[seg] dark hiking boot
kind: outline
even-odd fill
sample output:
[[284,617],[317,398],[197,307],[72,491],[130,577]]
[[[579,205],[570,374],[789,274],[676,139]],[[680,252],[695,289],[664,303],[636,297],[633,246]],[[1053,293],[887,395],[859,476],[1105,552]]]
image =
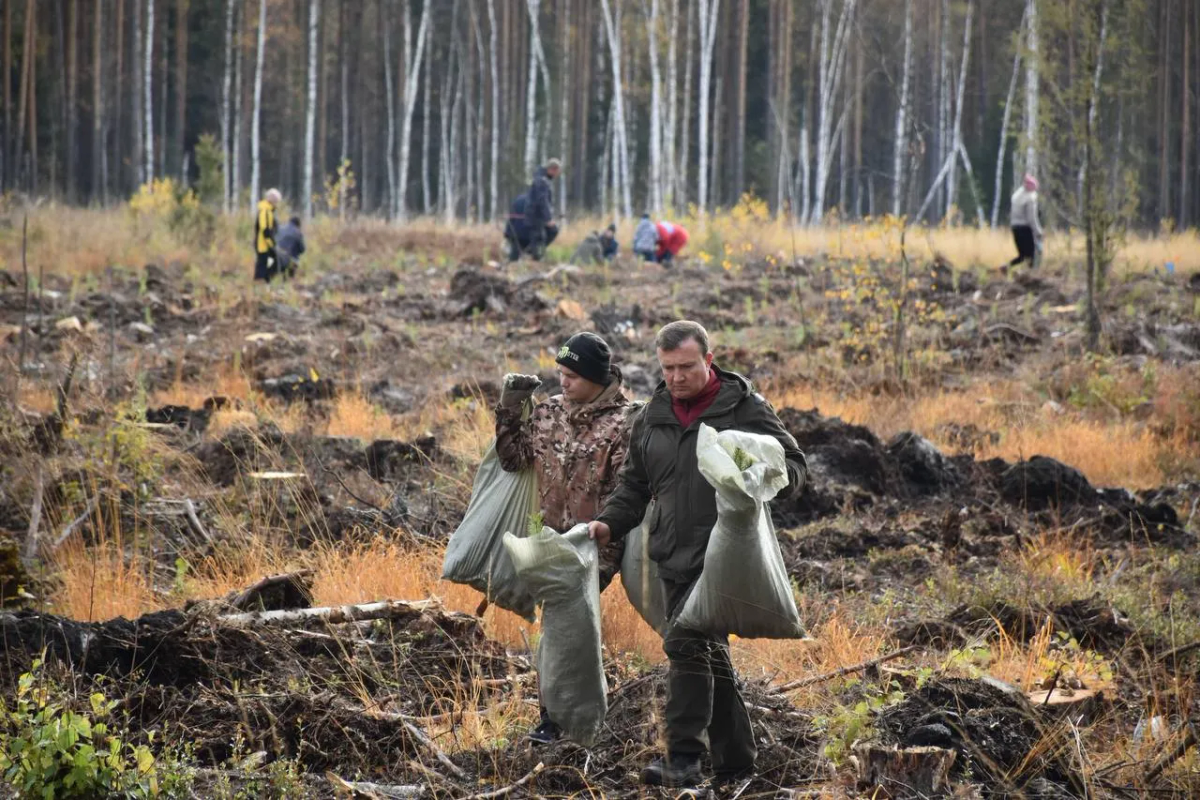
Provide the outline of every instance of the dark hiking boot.
[[540,722],[538,726],[529,732],[528,737],[531,742],[535,745],[551,744],[562,737],[562,729],[555,723],[548,718]]
[[679,756],[670,759],[656,758],[641,772],[640,778],[641,784],[680,788],[695,787],[703,782],[700,760],[696,757]]
[[755,767],[752,765],[745,768],[715,771],[714,776],[714,784],[719,787],[727,787],[747,781],[756,776]]

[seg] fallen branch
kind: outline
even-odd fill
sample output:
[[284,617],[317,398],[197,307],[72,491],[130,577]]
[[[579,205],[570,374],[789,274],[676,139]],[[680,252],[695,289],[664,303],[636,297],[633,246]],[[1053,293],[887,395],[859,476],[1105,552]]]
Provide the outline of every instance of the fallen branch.
[[775,688],[772,693],[781,694],[830,680],[855,672],[859,672],[895,659],[919,649],[918,645],[909,645],[874,659],[843,667],[833,671],[790,682]]
[[1188,644],[1177,647],[1169,651],[1158,657],[1158,663],[1164,663],[1176,659],[1200,648],[1200,641],[1196,641]]
[[38,535],[44,499],[44,465],[39,462],[36,473],[35,482],[35,492],[30,517],[30,521],[25,545],[24,560],[29,563],[36,559],[38,547]]
[[469,797],[468,800],[489,800],[492,798],[496,798],[508,796],[534,779],[545,767],[543,763],[539,762],[532,770],[519,780],[507,787],[490,792],[476,794]]
[[95,510],[98,503],[98,497],[92,497],[89,501],[83,513],[66,525],[60,535],[53,543],[51,547],[52,552],[57,550]]
[[294,624],[306,621],[318,620],[331,624],[394,618],[414,615],[427,611],[442,609],[442,602],[436,598],[412,602],[392,600],[364,604],[277,611],[256,612],[222,615],[216,618],[217,624],[229,627],[252,627],[257,625]]
[[1197,738],[1194,726],[1189,721],[1187,733],[1182,741],[1168,754],[1156,764],[1147,772],[1145,780],[1147,784],[1152,783],[1169,767],[1184,756],[1191,747],[1197,743]]
[[[269,589],[286,584],[291,584],[297,587],[303,594],[308,595],[311,603],[310,579],[313,573],[311,569],[303,569],[294,572],[278,574],[265,577],[243,590],[234,592],[227,596],[225,603],[233,608],[245,611]],[[191,501],[187,501],[189,508]]]
[[326,777],[334,788],[349,793],[351,797],[365,796],[375,798],[410,798],[423,796],[428,788],[422,784],[412,785],[390,784],[382,784],[370,782],[351,782],[343,779],[331,772],[326,772]]
[[188,527],[198,536],[211,545],[213,541],[211,537],[198,518],[195,506],[191,499],[185,499],[183,504]]
[[467,780],[467,774],[443,752],[434,743],[425,733],[408,720],[403,719],[399,720],[403,726],[419,743],[433,754],[453,775],[461,780]]

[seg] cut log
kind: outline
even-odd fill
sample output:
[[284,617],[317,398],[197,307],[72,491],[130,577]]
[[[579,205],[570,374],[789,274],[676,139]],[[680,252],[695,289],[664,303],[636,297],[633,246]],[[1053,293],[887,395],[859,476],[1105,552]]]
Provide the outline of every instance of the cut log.
[[895,800],[906,798],[923,798],[947,793],[950,784],[949,773],[957,755],[955,751],[936,747],[917,747],[901,748],[881,745],[877,742],[863,742],[855,745],[853,749],[858,761],[857,770],[859,787],[869,790],[880,789]]
[[390,784],[382,784],[362,781],[352,782],[343,779],[331,772],[327,772],[326,777],[339,796],[346,796],[354,798],[383,798],[389,800],[394,799],[423,797],[428,788],[422,784],[412,785]]
[[218,616],[215,621],[218,625],[240,628],[264,625],[291,625],[309,621],[323,621],[329,624],[336,624],[411,616],[415,616],[427,611],[443,611],[440,599],[432,598],[425,600],[408,602],[396,600],[380,601],[366,604],[233,614]]

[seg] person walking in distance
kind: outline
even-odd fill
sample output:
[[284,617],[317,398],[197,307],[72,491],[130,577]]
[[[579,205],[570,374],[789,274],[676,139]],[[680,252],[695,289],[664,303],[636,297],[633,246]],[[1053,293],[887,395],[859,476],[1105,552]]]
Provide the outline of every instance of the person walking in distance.
[[1036,256],[1043,234],[1038,213],[1038,181],[1031,174],[1025,174],[1022,185],[1011,196],[1010,220],[1015,244],[1018,251],[1018,255],[1007,264],[1008,268],[1014,267],[1025,261],[1029,262],[1031,268],[1036,266]]
[[[707,331],[695,321],[681,320],[665,325],[656,336],[656,352],[664,376],[648,403],[632,416],[629,451],[617,487],[588,531],[600,546],[621,539],[642,521],[649,503],[655,503],[646,520],[650,558],[656,562],[663,579],[669,617],[674,620],[702,570],[708,541],[717,519],[716,492],[698,470],[697,437],[702,422],[717,430],[736,430],[772,436],[784,447],[789,483],[784,495],[801,489],[807,477],[805,457],[772,408],[743,376],[720,369],[714,362]],[[687,629],[671,621],[662,645],[668,660],[668,688],[665,718],[667,752],[644,769],[640,779],[647,784],[680,787],[695,786],[702,780],[701,761],[707,745],[718,783],[738,779],[753,772],[757,754],[751,723],[730,658],[727,638]]]
[[[523,419],[522,406],[541,383],[535,375],[506,374],[496,415],[496,451],[503,469],[512,472],[535,468],[543,524],[561,533],[594,518],[602,503],[614,489],[628,448],[628,416],[634,405],[624,396],[620,371],[611,364],[611,352],[605,340],[592,332],[580,332],[569,338],[557,353],[557,363],[562,392],[535,406],[528,419]],[[623,542],[613,542],[599,550],[599,588],[603,592],[619,571],[624,548]],[[534,743],[544,744],[558,739],[562,731],[542,706],[540,723],[528,736]]]
[[267,191],[263,199],[258,203],[255,226],[255,249],[256,257],[254,279],[269,282],[278,270],[278,261],[276,253],[276,230],[275,211],[281,200],[280,192],[273,188]]

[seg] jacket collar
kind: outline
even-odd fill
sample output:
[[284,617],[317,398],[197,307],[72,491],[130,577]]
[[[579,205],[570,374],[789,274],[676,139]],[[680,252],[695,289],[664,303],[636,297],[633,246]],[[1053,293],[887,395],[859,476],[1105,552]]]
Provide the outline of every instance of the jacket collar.
[[[721,380],[721,388],[712,404],[701,416],[700,420],[721,415],[730,411],[754,391],[749,380],[740,374],[723,370],[714,362],[712,368]],[[671,396],[664,380],[657,385],[646,412],[646,421],[650,424],[668,424],[680,426],[672,408]]]

